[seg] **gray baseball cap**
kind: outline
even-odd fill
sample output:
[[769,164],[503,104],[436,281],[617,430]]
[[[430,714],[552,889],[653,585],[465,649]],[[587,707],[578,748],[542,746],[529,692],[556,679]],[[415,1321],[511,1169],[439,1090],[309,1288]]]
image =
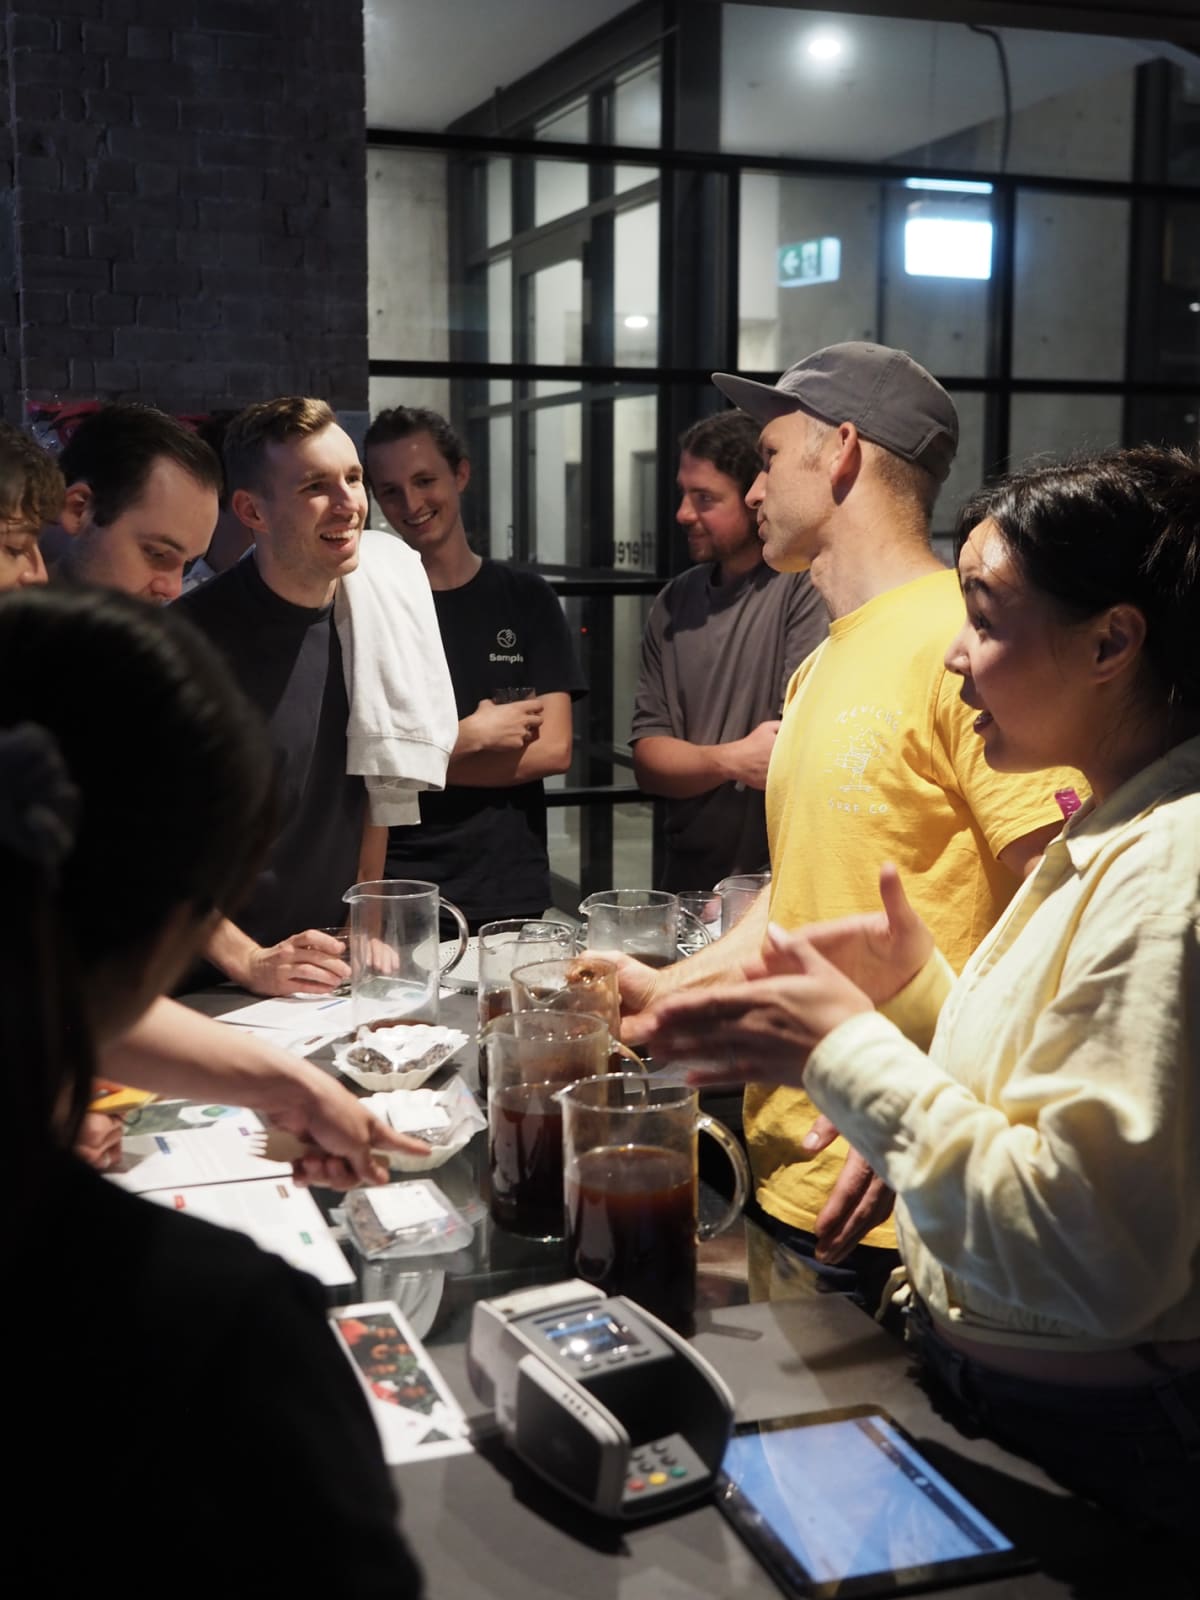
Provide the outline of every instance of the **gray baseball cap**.
[[859,341],[849,341],[821,349],[790,366],[774,387],[726,373],[713,373],[713,383],[735,405],[762,424],[799,409],[835,427],[844,422],[852,422],[864,438],[929,471],[940,484],[947,478],[959,441],[958,415],[948,392],[905,351]]

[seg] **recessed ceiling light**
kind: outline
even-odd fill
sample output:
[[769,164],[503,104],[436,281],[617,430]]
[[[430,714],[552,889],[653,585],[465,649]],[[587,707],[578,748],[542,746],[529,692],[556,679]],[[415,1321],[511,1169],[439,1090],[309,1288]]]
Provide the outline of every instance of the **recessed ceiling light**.
[[835,60],[845,52],[845,45],[843,40],[838,34],[822,31],[812,35],[807,42],[807,54],[815,60],[826,62]]
[[639,314],[634,314],[624,317],[624,325],[627,329],[638,331],[646,329],[649,325],[649,317]]
[[1188,308],[1190,312],[1196,313],[1200,313],[1200,301],[1194,301],[1190,303]]

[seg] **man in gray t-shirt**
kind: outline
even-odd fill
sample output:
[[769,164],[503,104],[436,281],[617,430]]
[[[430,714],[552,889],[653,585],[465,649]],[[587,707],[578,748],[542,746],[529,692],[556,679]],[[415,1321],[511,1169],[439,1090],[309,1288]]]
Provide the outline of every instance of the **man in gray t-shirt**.
[[638,784],[645,792],[666,798],[667,858],[658,886],[670,890],[708,888],[727,873],[763,870],[768,860],[763,791],[787,682],[797,666],[827,634],[827,614],[806,573],[778,574],[764,564],[755,518],[743,499],[759,473],[758,425],[743,413],[730,411],[697,422],[683,435],[677,480],[682,497],[676,520],[687,530],[689,553],[699,564],[671,581],[655,600],[643,638],[641,669],[631,731]]

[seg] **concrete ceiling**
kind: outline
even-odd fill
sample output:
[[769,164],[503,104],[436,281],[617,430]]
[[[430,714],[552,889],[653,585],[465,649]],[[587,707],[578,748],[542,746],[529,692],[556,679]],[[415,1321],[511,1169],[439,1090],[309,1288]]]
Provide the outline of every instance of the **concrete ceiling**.
[[365,0],[367,123],[372,126],[438,131],[485,100],[496,88],[512,83],[630,7],[634,0]]
[[[908,151],[999,114],[999,76],[991,42],[960,23],[834,13],[777,4],[727,6],[722,49],[722,145],[740,151],[872,160]],[[372,126],[437,131],[625,10],[633,0],[365,0],[368,123]],[[1164,55],[1180,62],[1199,79],[1196,56],[1171,45],[1004,27],[1015,110]],[[835,33],[845,44],[840,59],[814,62],[805,43],[820,31]]]
[[[870,161],[913,150],[999,115],[1002,103],[997,62],[992,41],[962,24],[732,4],[725,12],[722,58],[722,146],[732,150]],[[1196,58],[1177,48],[1133,40],[1051,33],[1006,27],[1001,30],[1010,71],[1014,111],[1113,76],[1164,54],[1197,68]],[[814,59],[807,47],[821,37],[836,41],[840,53],[832,60]]]

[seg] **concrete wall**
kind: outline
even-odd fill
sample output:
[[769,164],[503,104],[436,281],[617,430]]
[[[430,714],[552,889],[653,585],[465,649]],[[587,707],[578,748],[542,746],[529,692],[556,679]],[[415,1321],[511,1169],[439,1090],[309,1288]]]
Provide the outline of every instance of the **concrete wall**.
[[361,0],[5,0],[0,0],[7,124],[0,135],[0,306],[6,331],[0,385],[5,411],[19,421],[28,400],[137,397],[179,412],[236,405],[283,392],[319,393],[342,411],[361,412],[367,403],[366,322],[365,115]]

